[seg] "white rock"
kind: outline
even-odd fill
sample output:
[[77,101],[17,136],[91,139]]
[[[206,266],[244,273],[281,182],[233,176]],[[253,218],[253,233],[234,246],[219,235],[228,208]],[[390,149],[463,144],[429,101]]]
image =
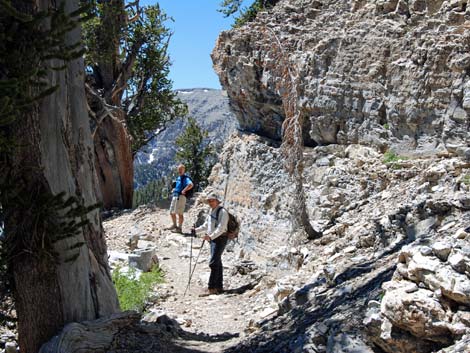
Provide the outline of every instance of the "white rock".
[[457,251],[453,251],[448,258],[448,261],[450,265],[451,265],[453,269],[461,273],[465,273],[466,267],[466,260],[467,260],[463,255],[463,254]]
[[452,236],[456,239],[464,239],[469,235],[465,230],[465,228],[460,228],[462,229],[457,230],[455,234]]
[[274,314],[277,313],[278,309],[269,307],[270,308],[266,308],[259,313],[260,318],[265,318]]
[[470,281],[467,276],[463,274],[457,273],[447,266],[440,268],[435,277],[436,283],[435,285],[439,285],[441,289],[442,295],[447,297],[455,301],[455,302],[467,305],[470,305]]
[[424,271],[430,272],[434,272],[440,265],[440,261],[438,259],[426,256],[424,256],[419,252],[415,252],[408,265],[408,272],[412,278],[417,278],[417,274]]
[[277,285],[274,289],[273,294],[275,301],[279,303],[280,302],[289,295],[294,292],[294,287],[290,285]]
[[154,265],[158,265],[158,259],[156,254],[155,247],[150,249],[143,249],[134,251],[134,253],[130,254],[128,260],[130,266],[135,267],[145,272],[150,271]]
[[311,253],[309,249],[305,247],[304,247],[300,249],[300,253],[305,257],[303,258],[307,258],[310,254]]
[[450,221],[452,222],[449,222],[444,225],[438,229],[438,231],[439,233],[444,232],[453,227],[456,223],[455,221]]
[[452,245],[449,242],[445,241],[438,241],[432,245],[432,249],[434,253],[440,260],[445,261],[447,260],[450,253],[452,249]]
[[424,256],[428,256],[432,255],[432,249],[430,247],[426,246],[422,246],[421,248],[420,246],[420,253]]
[[7,342],[5,345],[5,353],[17,353],[17,344],[14,342]]
[[454,324],[450,324],[448,325],[449,329],[454,335],[459,336],[469,332],[470,329],[465,325],[462,323],[458,323]]
[[108,250],[108,254],[110,262],[111,261],[117,261],[119,260],[128,261],[129,255],[129,254],[111,250]]
[[137,248],[140,249],[147,249],[151,248],[155,246],[155,243],[151,241],[143,240],[139,239],[137,243]]
[[125,267],[120,268],[119,273],[126,276],[131,279],[136,279],[137,281],[140,277],[142,273],[143,272],[139,269],[134,267],[127,266],[123,266]]
[[[434,299],[431,291],[424,289],[419,289],[412,293],[407,293],[404,289],[399,287],[393,290],[387,291],[382,299],[381,308],[381,313],[391,321],[394,325],[405,329],[418,337],[426,338],[437,342],[446,340],[450,332],[445,322],[447,319],[447,313],[438,301]],[[401,284],[407,285],[402,280]]]

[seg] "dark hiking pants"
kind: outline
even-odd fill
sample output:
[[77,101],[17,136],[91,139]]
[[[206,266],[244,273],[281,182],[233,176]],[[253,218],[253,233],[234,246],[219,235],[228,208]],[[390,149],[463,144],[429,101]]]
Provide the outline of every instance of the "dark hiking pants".
[[223,289],[223,268],[221,256],[226,246],[228,240],[227,236],[220,236],[215,239],[210,241],[211,257],[210,256],[209,266],[211,270],[208,287],[210,289]]

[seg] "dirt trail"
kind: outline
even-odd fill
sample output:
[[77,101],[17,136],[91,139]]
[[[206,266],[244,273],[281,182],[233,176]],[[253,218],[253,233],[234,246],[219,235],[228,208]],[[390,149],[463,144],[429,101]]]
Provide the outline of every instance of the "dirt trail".
[[[240,275],[231,275],[233,267],[228,265],[234,262],[236,256],[234,251],[225,251],[223,256],[224,268],[224,285],[228,292],[221,295],[213,295],[205,297],[198,297],[206,289],[209,272],[208,262],[209,256],[209,245],[206,241],[201,249],[202,241],[199,237],[192,239],[192,265],[194,266],[197,255],[200,251],[198,263],[194,272],[189,290],[184,294],[188,282],[189,274],[191,239],[189,229],[194,220],[189,211],[183,230],[187,234],[176,234],[164,229],[169,225],[169,215],[166,209],[156,208],[151,211],[147,210],[140,212],[136,211],[119,216],[104,222],[109,250],[120,251],[127,251],[127,243],[129,229],[133,227],[145,231],[151,240],[155,244],[160,265],[165,274],[165,283],[155,286],[156,299],[143,318],[151,322],[164,314],[177,322],[186,333],[184,342],[178,342],[179,346],[187,347],[182,351],[220,352],[240,341],[245,335],[244,331],[249,325],[253,314],[252,307],[247,303],[253,301],[256,290],[243,291],[243,285],[250,283],[250,276],[244,276],[240,281]],[[232,293],[240,291],[244,293]]]

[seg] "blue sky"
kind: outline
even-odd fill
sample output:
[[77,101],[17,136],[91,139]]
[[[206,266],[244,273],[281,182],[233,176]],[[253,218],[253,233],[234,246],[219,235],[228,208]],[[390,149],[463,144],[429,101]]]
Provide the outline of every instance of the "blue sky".
[[[218,35],[223,30],[230,29],[234,18],[224,18],[223,14],[217,11],[221,0],[160,0],[158,2],[163,10],[175,20],[170,22],[166,25],[172,29],[173,35],[170,41],[169,52],[172,63],[170,75],[174,89],[193,88],[221,88],[217,75],[213,71],[210,55]],[[156,0],[143,0],[140,4],[156,4]]]

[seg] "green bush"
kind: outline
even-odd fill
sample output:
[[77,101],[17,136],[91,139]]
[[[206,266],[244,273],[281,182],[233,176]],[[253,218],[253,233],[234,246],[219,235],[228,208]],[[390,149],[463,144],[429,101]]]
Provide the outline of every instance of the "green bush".
[[407,158],[403,156],[400,156],[395,153],[394,152],[389,150],[390,151],[385,152],[384,154],[383,161],[385,164],[394,163],[398,162],[402,160],[406,160]]
[[400,169],[404,166],[400,163],[399,162],[407,159],[407,157],[397,155],[397,154],[392,151],[388,150],[390,151],[385,152],[383,158],[383,163],[388,164],[389,164],[392,169]]
[[249,7],[242,7],[243,1],[241,0],[225,0],[220,4],[220,8],[218,11],[224,14],[225,18],[226,17],[233,15],[235,16],[235,22],[232,26],[236,28],[254,20],[260,11],[272,8],[279,0],[254,0]]
[[151,271],[142,273],[137,280],[136,271],[134,268],[129,268],[128,273],[121,273],[120,268],[117,268],[113,271],[112,278],[116,288],[120,304],[122,310],[134,310],[141,312],[144,310],[146,302],[150,296],[152,289],[155,284],[163,282],[163,274],[161,270],[157,265]]
[[469,185],[470,187],[470,174],[467,174],[463,176],[462,181],[465,185]]

